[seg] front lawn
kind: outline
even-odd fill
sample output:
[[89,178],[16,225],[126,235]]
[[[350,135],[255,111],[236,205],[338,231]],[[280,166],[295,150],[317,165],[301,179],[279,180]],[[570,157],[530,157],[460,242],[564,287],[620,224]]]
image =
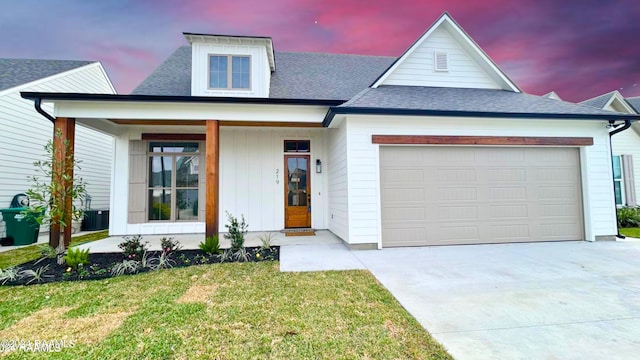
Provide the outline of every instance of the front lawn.
[[217,359],[278,358],[289,359],[326,358],[346,358],[447,359],[451,358],[375,279],[368,271],[353,271],[302,273],[280,273],[276,262],[206,265],[168,270],[96,281],[67,282],[41,285],[0,288],[0,339],[41,340],[64,340],[73,345],[59,352],[38,354],[14,352],[4,358],[71,358],[104,359],[136,358]]
[[[23,247],[0,253],[0,269],[4,269],[9,267],[14,266],[37,259],[42,255],[40,249],[41,243]],[[71,241],[71,245],[77,245],[106,238],[108,237],[108,230],[72,237]]]
[[640,228],[636,227],[632,228],[619,228],[619,231],[622,235],[635,238],[640,238]]

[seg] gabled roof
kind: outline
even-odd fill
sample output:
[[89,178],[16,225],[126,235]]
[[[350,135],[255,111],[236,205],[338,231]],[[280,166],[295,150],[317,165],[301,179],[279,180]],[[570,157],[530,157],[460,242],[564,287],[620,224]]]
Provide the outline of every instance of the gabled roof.
[[183,32],[183,34],[188,42],[192,45],[194,42],[213,43],[223,43],[226,45],[231,45],[238,44],[236,45],[250,44],[248,45],[264,44],[267,49],[267,56],[269,63],[270,69],[272,72],[276,69],[273,42],[271,37],[261,36],[221,35],[223,34],[207,34]]
[[562,100],[558,94],[554,91],[552,91],[546,94],[542,95],[542,97],[552,99],[558,100]]
[[613,91],[581,102],[579,103],[582,104],[594,107],[600,109],[604,109],[609,106],[620,108],[624,109],[623,113],[635,114],[637,112],[617,90]]
[[534,95],[503,90],[460,88],[447,88],[383,85],[376,88],[365,89],[348,102],[331,109],[324,123],[327,127],[335,114],[365,114],[447,116],[476,117],[513,118],[574,119],[623,120],[629,119],[640,120],[640,115],[627,115],[563,101],[546,98]]
[[518,87],[497,65],[463,29],[446,11],[424,33],[387,69],[370,85],[375,88],[381,85],[387,77],[405,61],[409,58],[412,54],[425,40],[429,38],[434,31],[443,26],[469,53],[496,83],[500,84],[502,89],[517,92],[521,91]]
[[24,59],[0,58],[0,91],[15,87],[77,68],[94,63],[91,61],[51,60]]
[[[270,98],[278,98],[337,100],[347,101],[367,86],[394,61],[393,57],[335,54],[291,52],[275,52],[278,67],[271,75]],[[132,94],[142,95],[191,96],[191,77],[192,55],[191,46],[183,46],[179,48],[137,87],[133,90]]]
[[636,97],[632,97],[624,99],[634,108],[636,112],[640,114],[640,96]]

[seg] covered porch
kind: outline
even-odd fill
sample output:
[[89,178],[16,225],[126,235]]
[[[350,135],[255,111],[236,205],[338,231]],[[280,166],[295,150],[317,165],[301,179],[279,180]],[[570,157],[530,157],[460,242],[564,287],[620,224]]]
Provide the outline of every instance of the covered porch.
[[[197,234],[198,243],[206,236],[216,235],[223,230],[227,212],[237,217],[245,216],[251,232],[269,231],[278,232],[288,227],[286,219],[286,157],[285,140],[303,140],[311,144],[305,156],[306,171],[309,175],[308,203],[303,203],[310,213],[308,228],[326,229],[327,209],[326,204],[327,182],[321,166],[327,166],[325,128],[321,125],[329,107],[338,104],[334,101],[314,101],[285,99],[241,98],[179,97],[130,95],[23,93],[23,97],[34,100],[37,108],[44,102],[53,104],[53,114],[38,110],[53,121],[56,129],[61,129],[62,136],[56,148],[60,151],[62,142],[73,142],[75,123],[81,124],[114,136],[115,144],[112,178],[110,234],[116,236],[141,234],[145,235],[178,234]],[[153,167],[153,143],[178,143],[180,147],[185,141],[198,144],[192,155],[196,166],[191,168],[195,179],[193,200],[194,216],[186,220],[170,215],[165,218],[153,215],[154,196]],[[167,198],[172,210],[178,214],[175,175],[173,175]],[[74,177],[71,170],[67,177]]]

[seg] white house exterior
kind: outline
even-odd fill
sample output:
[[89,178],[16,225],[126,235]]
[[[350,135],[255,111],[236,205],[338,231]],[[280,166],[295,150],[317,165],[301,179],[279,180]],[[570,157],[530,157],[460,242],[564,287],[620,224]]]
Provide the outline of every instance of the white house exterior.
[[[640,169],[640,124],[634,122],[629,130],[622,132],[611,137],[612,157],[614,175],[615,191],[615,200],[617,206],[629,206],[634,207],[638,205],[638,193],[637,189],[640,189],[640,174],[636,174]],[[620,92],[616,90],[609,93],[598,96],[581,102],[583,104],[606,110],[627,114],[638,114],[632,103],[635,103],[640,109],[640,98],[633,98],[625,99]]]
[[24,92],[22,97],[55,105],[51,114],[61,123],[75,122],[115,135],[110,235],[143,234],[218,233],[226,221],[226,213],[246,216],[250,231],[274,231],[299,228],[328,229],[353,248],[512,242],[611,239],[617,234],[608,128],[640,119],[638,117],[523,93],[446,12],[399,58],[351,55],[275,52],[271,38],[184,33],[191,46],[180,47],[130,95],[101,95]]
[[[115,94],[115,90],[100,63],[85,61],[35,60],[19,59],[0,59],[0,107],[0,133],[2,138],[0,142],[0,208],[8,208],[15,194],[26,192],[30,185],[27,178],[37,174],[32,162],[44,159],[45,154],[44,145],[52,139],[53,125],[50,121],[43,121],[43,117],[35,111],[33,102],[20,97],[20,93],[26,91],[55,92],[102,93]],[[110,205],[111,163],[113,148],[113,136],[82,126],[77,128],[76,141],[76,157],[80,162],[81,169],[75,173],[86,181],[88,193],[92,196],[92,209],[108,209]],[[4,222],[0,221],[0,238],[5,235]],[[53,111],[53,106],[46,104],[43,108],[47,111]]]

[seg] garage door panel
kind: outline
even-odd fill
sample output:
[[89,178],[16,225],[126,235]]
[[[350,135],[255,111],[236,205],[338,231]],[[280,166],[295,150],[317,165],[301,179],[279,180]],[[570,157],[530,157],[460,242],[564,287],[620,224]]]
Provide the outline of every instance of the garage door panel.
[[[438,147],[381,147],[381,174],[383,246],[406,246],[564,240],[583,239],[579,157],[577,148],[544,148]],[[388,159],[400,160],[404,154],[411,154],[410,159],[421,159],[413,163],[405,161],[400,168],[396,162],[386,163]],[[406,182],[408,175],[419,173],[423,174],[421,181]]]
[[383,175],[383,180],[389,184],[419,183],[420,184],[424,183],[424,171],[421,169],[411,169],[397,168],[392,171],[385,172]]

